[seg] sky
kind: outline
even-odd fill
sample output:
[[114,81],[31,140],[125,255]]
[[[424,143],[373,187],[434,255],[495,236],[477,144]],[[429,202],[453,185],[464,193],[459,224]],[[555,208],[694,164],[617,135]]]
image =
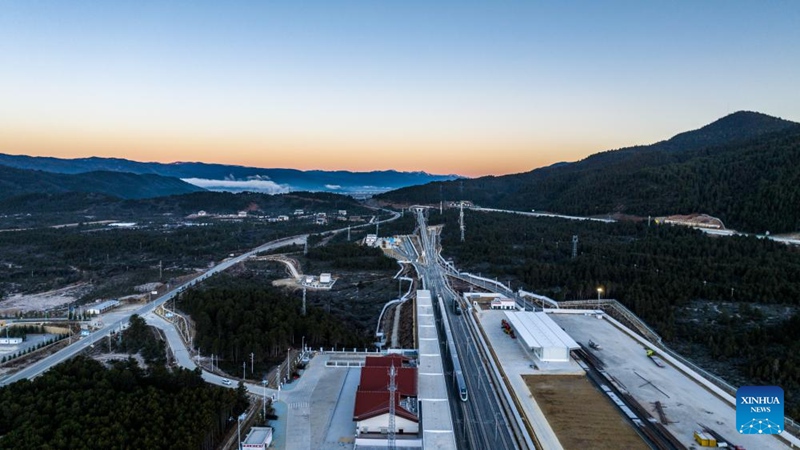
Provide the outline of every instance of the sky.
[[800,122],[800,1],[565,1],[290,1],[72,1],[7,0],[0,3],[0,153],[70,158],[99,156],[163,162],[196,161],[263,167],[364,171],[390,169],[473,176],[519,173],[561,161],[576,161],[599,151],[661,141],[739,110],[752,110]]

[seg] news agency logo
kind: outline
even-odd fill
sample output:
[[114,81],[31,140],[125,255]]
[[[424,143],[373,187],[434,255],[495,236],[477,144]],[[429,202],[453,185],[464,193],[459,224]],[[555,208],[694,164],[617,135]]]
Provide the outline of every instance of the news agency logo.
[[744,386],[737,389],[736,402],[736,421],[737,431],[741,434],[778,434],[782,432],[784,427],[784,393],[782,388],[777,386]]

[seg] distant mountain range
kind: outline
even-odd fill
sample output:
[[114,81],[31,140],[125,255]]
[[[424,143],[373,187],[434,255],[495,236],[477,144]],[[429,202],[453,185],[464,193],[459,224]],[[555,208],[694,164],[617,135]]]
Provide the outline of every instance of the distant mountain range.
[[122,172],[100,171],[72,174],[55,173],[36,170],[19,169],[0,165],[0,200],[27,194],[53,194],[73,192],[94,193],[107,195],[123,199],[139,199],[204,191],[204,189],[175,178],[151,174],[140,175]]
[[[366,193],[371,194],[428,182],[458,179],[458,175],[434,175],[423,172],[399,172],[394,170],[366,172],[332,171],[261,168],[192,162],[178,162],[169,164],[133,161],[124,159],[95,157],[76,159],[0,154],[0,165],[17,168],[64,174],[76,174],[105,171],[178,178],[196,186],[209,190],[239,192],[248,191],[271,193],[283,193],[293,191],[321,191],[348,194]],[[166,192],[162,195],[169,195],[176,192]]]
[[603,152],[574,163],[561,163],[520,174],[436,183],[405,188],[382,194],[377,197],[387,201],[409,203],[437,203],[441,200],[469,200],[483,206],[525,210],[535,209],[569,214],[592,215],[616,214],[654,215],[706,213],[719,217],[728,227],[757,232],[784,232],[800,230],[800,124],[758,113],[742,111],[724,117],[700,129],[679,134],[668,140],[653,144]]

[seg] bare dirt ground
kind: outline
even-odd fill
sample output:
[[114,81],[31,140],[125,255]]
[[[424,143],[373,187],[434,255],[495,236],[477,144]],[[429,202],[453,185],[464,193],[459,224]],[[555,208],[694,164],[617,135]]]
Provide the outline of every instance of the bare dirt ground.
[[704,214],[692,214],[688,215],[674,215],[663,217],[657,217],[655,221],[660,222],[673,223],[686,226],[705,227],[707,228],[726,229],[723,222],[718,218]]
[[75,301],[89,291],[93,287],[87,283],[79,283],[55,290],[33,294],[14,294],[0,301],[0,313],[13,314],[17,312],[23,313],[33,311],[40,311],[52,309]]
[[92,355],[92,358],[102,363],[108,367],[110,367],[110,361],[123,360],[127,360],[128,358],[132,358],[137,361],[138,366],[143,368],[147,368],[148,366],[140,354],[112,353],[107,353],[105,354],[100,354]]
[[615,450],[620,449],[647,449],[647,446],[632,427],[615,409],[611,402],[598,391],[584,375],[528,375],[523,377],[535,400],[546,416],[549,423],[558,436],[559,441],[566,450],[583,449]]

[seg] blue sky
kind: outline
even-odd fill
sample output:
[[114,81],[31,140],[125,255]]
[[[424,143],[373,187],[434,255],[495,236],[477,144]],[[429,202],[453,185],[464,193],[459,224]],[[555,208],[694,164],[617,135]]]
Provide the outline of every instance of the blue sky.
[[657,141],[700,126],[737,110],[754,110],[800,122],[800,3],[791,1],[761,2],[708,1],[696,2],[369,2],[28,1],[3,1],[0,14],[0,152],[72,157],[96,155],[160,161],[194,160],[256,166],[364,170],[389,168],[475,175],[521,172],[558,161],[576,160],[602,150]]

